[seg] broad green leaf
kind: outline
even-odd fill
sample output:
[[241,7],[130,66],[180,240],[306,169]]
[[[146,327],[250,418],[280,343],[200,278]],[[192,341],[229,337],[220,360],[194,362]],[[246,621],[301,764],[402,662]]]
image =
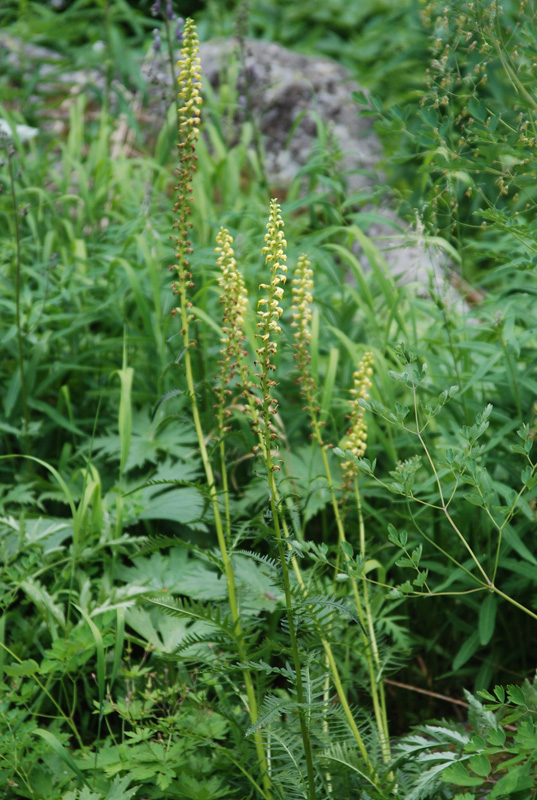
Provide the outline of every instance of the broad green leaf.
[[198,559],[191,557],[186,549],[180,548],[173,548],[166,556],[159,552],[154,553],[148,557],[141,556],[133,559],[132,566],[120,565],[117,570],[117,577],[129,584],[143,587],[152,592],[157,591],[165,595],[181,594],[197,600],[223,600],[227,595],[226,583],[215,570],[210,569]]

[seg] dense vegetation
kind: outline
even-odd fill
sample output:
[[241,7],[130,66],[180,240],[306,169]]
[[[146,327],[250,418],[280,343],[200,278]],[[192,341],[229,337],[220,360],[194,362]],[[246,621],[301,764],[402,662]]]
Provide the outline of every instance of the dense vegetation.
[[[537,690],[533,685],[537,615],[536,326],[536,11],[531,2],[330,0],[321,3],[126,3],[121,0],[46,4],[23,0],[6,4],[1,71],[0,264],[2,315],[0,501],[0,790],[3,797],[54,800],[305,798],[528,799],[537,796]],[[354,98],[373,119],[384,148],[386,185],[350,195],[326,130],[303,173],[275,200],[252,118],[236,112],[242,56],[219,90],[201,93],[196,41],[238,32],[340,60],[366,91]],[[378,245],[364,233],[373,215],[359,210],[390,195],[425,253],[441,252],[463,302],[453,303],[433,281],[425,292],[394,282]],[[144,130],[140,112],[155,90],[139,70],[142,60],[160,47],[180,85],[159,130]],[[48,65],[54,92],[32,72],[12,42],[51,47],[59,56]],[[68,93],[79,69],[95,71],[92,89]],[[57,75],[74,76],[62,96],[53,80]]]

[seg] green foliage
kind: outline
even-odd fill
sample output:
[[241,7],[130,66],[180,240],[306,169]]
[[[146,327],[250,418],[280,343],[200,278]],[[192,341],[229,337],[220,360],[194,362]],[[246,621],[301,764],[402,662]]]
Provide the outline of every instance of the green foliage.
[[488,702],[484,705],[468,693],[469,709],[469,730],[458,730],[445,724],[420,726],[417,733],[401,740],[398,755],[400,762],[414,764],[402,780],[409,781],[406,796],[415,800],[431,796],[443,785],[472,789],[452,795],[457,800],[473,800],[485,795],[492,798],[525,797],[530,798],[535,796],[536,759],[535,754],[537,735],[533,719],[536,695],[534,686],[526,681],[522,686],[495,687],[494,694],[484,690],[478,693]]
[[[534,23],[528,4],[372,2],[252,3],[249,16],[232,4],[208,3],[198,19],[201,34],[231,32],[238,13],[252,33],[340,59],[371,93],[354,97],[374,118],[386,149],[390,190],[426,245],[441,247],[461,268],[456,283],[472,306],[455,307],[432,285],[427,298],[394,283],[380,248],[364,234],[359,197],[347,197],[324,129],[307,168],[308,195],[299,197],[298,180],[282,201],[291,272],[299,252],[306,251],[315,274],[309,359],[317,430],[298,387],[288,280],[275,362],[270,447],[251,426],[250,397],[233,374],[225,419],[213,409],[223,334],[213,239],[221,224],[228,225],[250,299],[244,315],[244,351],[255,352],[257,286],[268,280],[260,255],[268,197],[249,123],[228,141],[239,56],[217,98],[209,86],[192,192],[191,329],[196,349],[184,348],[165,269],[171,262],[174,107],[157,130],[145,135],[123,93],[126,87],[148,97],[139,66],[154,26],[169,36],[169,22],[115,1],[72,4],[61,14],[45,3],[12,2],[6,15],[10,35],[56,47],[61,57],[49,66],[53,93],[11,56],[2,75],[0,116],[11,125],[12,139],[2,138],[0,268],[2,314],[0,508],[0,793],[7,798],[85,800],[342,797],[469,800],[534,797],[536,780],[535,688],[523,677],[534,669],[537,579],[534,535],[537,494],[535,368]],[[359,400],[367,427],[367,457],[356,459],[346,448],[353,372],[368,351],[374,356],[371,396]],[[98,42],[104,43],[103,79],[68,97],[53,82],[65,69],[101,67]],[[470,724],[424,721],[441,716],[460,689],[477,689],[485,704],[466,691]],[[349,463],[358,475],[355,493],[342,486],[340,462]],[[128,146],[118,145],[119,112],[127,114]]]

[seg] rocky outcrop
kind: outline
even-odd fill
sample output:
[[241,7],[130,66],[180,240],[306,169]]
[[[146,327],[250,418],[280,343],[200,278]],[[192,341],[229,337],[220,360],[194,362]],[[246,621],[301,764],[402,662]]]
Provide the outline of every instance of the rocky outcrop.
[[[447,277],[446,260],[441,253],[425,249],[419,239],[418,226],[400,221],[387,201],[375,206],[367,198],[385,183],[379,168],[382,150],[370,117],[359,115],[360,106],[353,98],[353,92],[360,92],[360,88],[344,67],[328,59],[306,56],[270,42],[250,40],[240,43],[235,40],[222,39],[202,43],[201,50],[203,74],[217,93],[223,81],[234,81],[237,88],[237,102],[228,122],[238,129],[245,118],[251,116],[262,141],[266,173],[271,189],[283,194],[302,168],[307,165],[318,144],[319,124],[328,132],[328,150],[331,154],[331,168],[344,183],[347,196],[353,195],[363,215],[363,228],[381,250],[391,273],[401,282],[413,282],[420,293],[426,293],[432,277],[435,288],[453,301],[460,298]],[[60,56],[44,48],[27,45],[5,36],[0,42],[11,64],[17,63],[21,68],[37,70],[40,92],[47,91],[56,99],[56,127],[62,123],[62,105],[57,102],[58,95],[63,91],[66,96],[64,106],[75,93],[87,89],[102,91],[105,77],[97,70],[68,72]],[[124,87],[114,87],[130,100],[146,136],[159,130],[175,91],[168,63],[159,55],[150,54],[139,67],[151,86],[147,103],[142,104],[140,96]],[[357,249],[365,270],[369,268],[368,259]]]

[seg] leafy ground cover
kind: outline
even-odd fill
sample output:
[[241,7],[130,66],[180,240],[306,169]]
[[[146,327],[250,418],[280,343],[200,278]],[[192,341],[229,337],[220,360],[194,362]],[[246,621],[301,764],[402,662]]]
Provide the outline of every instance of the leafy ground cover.
[[[94,86],[70,99],[51,95],[25,71],[24,60],[2,56],[1,278],[2,282],[1,453],[0,787],[7,798],[78,800],[256,798],[530,798],[535,796],[535,517],[535,337],[534,14],[531,4],[330,2],[318,8],[277,2],[229,7],[210,2],[188,23],[173,17],[171,2],[136,8],[118,1],[96,5],[79,1],[62,10],[39,3],[12,4],[5,13],[8,34],[57,50],[56,73],[100,67]],[[230,146],[221,119],[233,111],[208,92],[202,106],[196,32],[205,38],[237,29],[246,32],[341,59],[369,91],[368,104],[384,144],[389,188],[425,245],[439,243],[451,254],[469,305],[463,313],[431,286],[427,298],[394,283],[379,249],[362,231],[358,197],[349,197],[327,161],[310,169],[311,193],[301,200],[297,183],[278,201],[272,198],[245,128]],[[145,138],[123,88],[143,101],[151,91],[137,66],[144,53],[168,47],[181,92],[160,132]],[[179,154],[170,148],[179,108]],[[354,254],[359,244],[369,269]]]

